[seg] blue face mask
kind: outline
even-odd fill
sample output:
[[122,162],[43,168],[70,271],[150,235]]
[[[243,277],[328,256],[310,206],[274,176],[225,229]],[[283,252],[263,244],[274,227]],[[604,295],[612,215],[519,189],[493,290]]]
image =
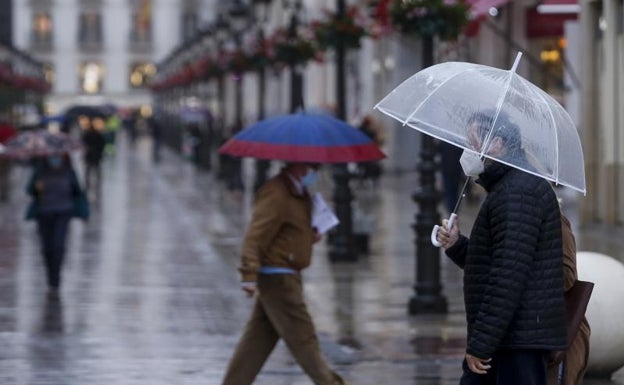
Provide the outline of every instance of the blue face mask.
[[303,186],[308,187],[312,186],[316,181],[318,176],[318,175],[317,171],[311,169],[309,170],[308,170],[307,174],[302,177],[300,181]]
[[55,168],[60,168],[63,164],[63,158],[60,156],[55,156],[57,155],[53,156],[49,156],[47,159],[47,161],[50,167]]

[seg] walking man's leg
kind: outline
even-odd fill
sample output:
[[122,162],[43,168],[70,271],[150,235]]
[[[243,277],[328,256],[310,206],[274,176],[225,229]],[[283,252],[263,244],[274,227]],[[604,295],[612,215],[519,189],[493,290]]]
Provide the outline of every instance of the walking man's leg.
[[265,311],[279,335],[285,342],[297,362],[316,385],[339,385],[344,384],[344,380],[329,367],[322,355],[312,319],[303,300],[302,290],[300,278],[295,276],[282,276],[284,286],[274,288],[280,294],[271,297],[275,300],[263,302]]
[[279,339],[278,335],[267,316],[260,301],[256,300],[255,306],[241,338],[230,361],[223,381],[223,385],[251,385]]

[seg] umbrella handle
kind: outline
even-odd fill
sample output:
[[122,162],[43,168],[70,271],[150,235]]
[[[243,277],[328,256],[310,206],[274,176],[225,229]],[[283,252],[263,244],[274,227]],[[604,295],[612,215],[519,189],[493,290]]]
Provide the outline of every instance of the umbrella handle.
[[[442,245],[437,239],[437,234],[440,228],[440,226],[439,225],[435,225],[432,230],[431,237],[431,243],[436,247],[441,247]],[[447,225],[447,229],[451,229],[452,228],[454,223],[457,216],[455,213],[451,213]]]

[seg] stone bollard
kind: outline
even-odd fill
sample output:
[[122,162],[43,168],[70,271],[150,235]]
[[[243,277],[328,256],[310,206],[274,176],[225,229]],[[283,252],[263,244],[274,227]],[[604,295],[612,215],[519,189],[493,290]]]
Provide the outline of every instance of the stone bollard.
[[589,362],[586,377],[610,378],[612,374],[624,365],[624,264],[609,256],[593,252],[584,252],[577,252],[577,267],[579,280],[594,282],[595,286],[588,307],[586,315],[591,329]]

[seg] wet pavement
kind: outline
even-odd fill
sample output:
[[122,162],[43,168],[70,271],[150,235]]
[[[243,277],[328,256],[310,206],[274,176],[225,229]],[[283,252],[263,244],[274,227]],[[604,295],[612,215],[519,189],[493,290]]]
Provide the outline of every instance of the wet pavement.
[[[47,296],[35,224],[21,220],[28,200],[22,192],[30,171],[20,166],[13,171],[14,192],[10,203],[0,206],[0,384],[58,385],[141,384],[218,384],[253,303],[239,289],[236,268],[242,234],[250,215],[251,195],[227,192],[211,173],[197,171],[190,163],[167,151],[157,166],[150,159],[150,142],[140,139],[133,149],[122,139],[116,153],[104,160],[101,196],[93,203],[90,222],[72,221],[60,297]],[[449,304],[449,314],[408,316],[406,311],[414,282],[414,234],[411,228],[417,206],[410,200],[417,184],[417,174],[385,175],[378,187],[354,182],[355,228],[373,232],[369,252],[354,263],[329,263],[325,243],[316,246],[313,264],[304,274],[306,294],[327,359],[352,384],[457,385],[465,343],[465,325],[461,289],[461,271],[442,257],[443,293]],[[310,383],[280,343],[262,371],[255,384],[293,385]],[[599,228],[580,233],[579,245],[603,244],[603,252],[619,248],[598,242]],[[578,197],[562,191],[564,206],[574,221]],[[470,223],[476,207],[468,203],[462,210],[462,227]],[[616,382],[587,380],[586,385],[624,384],[624,375],[618,372]],[[331,180],[326,174],[318,187],[330,198]],[[251,162],[245,162],[246,178],[251,178]]]

